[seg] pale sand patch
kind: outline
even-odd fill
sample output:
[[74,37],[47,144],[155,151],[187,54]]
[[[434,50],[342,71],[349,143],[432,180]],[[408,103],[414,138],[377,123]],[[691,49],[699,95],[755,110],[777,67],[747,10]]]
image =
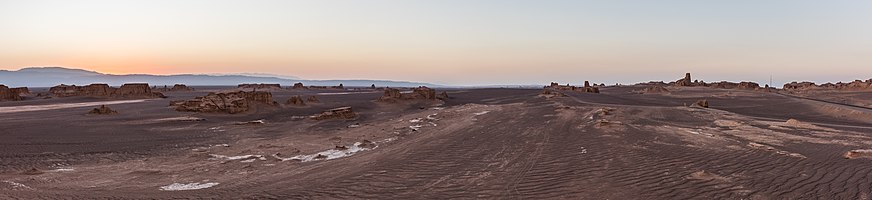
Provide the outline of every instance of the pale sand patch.
[[70,108],[85,107],[103,105],[123,104],[130,103],[137,103],[146,101],[148,100],[142,99],[140,100],[129,100],[107,101],[94,102],[74,103],[51,104],[47,105],[34,105],[18,106],[0,107],[0,113],[12,113],[34,111],[50,110]]
[[195,190],[209,188],[219,184],[220,183],[213,182],[209,182],[207,183],[190,183],[186,184],[174,183],[170,185],[160,187],[160,190],[165,191],[176,191],[191,190]]
[[375,91],[373,92],[344,92],[326,93],[317,93],[317,95],[340,95],[357,94],[362,94],[373,93],[377,93],[380,91]]

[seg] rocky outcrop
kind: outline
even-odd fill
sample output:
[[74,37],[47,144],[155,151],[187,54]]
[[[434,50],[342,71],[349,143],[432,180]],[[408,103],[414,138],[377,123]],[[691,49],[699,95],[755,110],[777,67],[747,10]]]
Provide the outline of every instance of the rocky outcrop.
[[839,83],[826,83],[821,85],[817,85],[812,82],[793,82],[785,84],[783,87],[784,90],[792,91],[809,90],[844,90],[853,91],[872,90],[872,79],[870,79],[865,81],[857,80],[847,83],[837,82]]
[[306,101],[309,103],[320,103],[320,100],[315,96],[309,96]]
[[545,89],[559,90],[568,91],[573,91],[587,93],[599,93],[599,88],[597,87],[591,86],[589,82],[585,81],[583,87],[572,86],[568,84],[566,85],[560,85],[556,82],[552,82],[550,85],[545,87]]
[[338,86],[309,86],[309,88],[314,89],[345,89],[343,84],[339,84]]
[[693,80],[690,73],[686,73],[684,78],[669,83],[668,85],[672,86],[683,87],[703,86],[708,86],[710,85],[704,82],[705,81]]
[[237,88],[245,90],[262,91],[276,90],[280,90],[282,89],[280,84],[264,84],[260,83],[262,84],[239,84]]
[[189,87],[184,84],[176,84],[171,87],[171,88],[167,86],[166,85],[161,88],[159,88],[156,86],[153,87],[152,90],[162,92],[179,92],[190,91],[194,91],[194,89]]
[[302,84],[304,83],[297,82],[299,83],[295,83],[292,87],[291,89],[308,89],[307,87]]
[[760,85],[758,83],[752,82],[741,82],[737,83],[724,81],[720,82],[716,82],[706,85],[712,88],[727,89],[744,89],[753,90],[760,89]]
[[783,84],[783,89],[786,90],[805,90],[816,89],[820,89],[815,83],[811,82],[792,82],[784,85]]
[[843,156],[845,159],[849,159],[868,158],[866,159],[872,158],[872,149],[859,149],[855,150],[851,150],[845,153]]
[[685,77],[676,81],[672,83],[670,83],[670,85],[677,86],[695,86],[691,77],[691,75],[690,73],[686,73]]
[[757,83],[753,82],[740,82],[737,87],[737,89],[759,89],[760,87],[761,86]]
[[98,108],[95,108],[88,112],[88,114],[104,115],[113,114],[117,114],[117,111],[113,110],[108,107],[104,105],[102,105]]
[[29,89],[25,87],[14,88],[10,88],[4,85],[0,85],[0,101],[17,101],[24,100],[24,96],[29,95],[30,93]]
[[339,107],[341,108],[336,108],[325,111],[322,113],[317,115],[311,116],[311,119],[318,120],[339,119],[353,119],[357,117],[357,114],[353,111],[351,107]]
[[670,93],[670,91],[664,87],[659,85],[654,85],[649,87],[648,87],[640,91],[635,92],[637,93],[642,94],[663,94]]
[[[385,88],[383,96],[378,99],[379,101],[388,102],[394,102],[402,100],[437,100],[436,90],[423,86],[417,87],[419,88],[414,88],[411,92],[407,93],[402,93],[399,89],[391,88]],[[444,94],[447,100],[447,93]]]
[[445,91],[441,92],[436,98],[442,100],[448,100],[450,98],[447,92]]
[[211,93],[205,96],[189,100],[173,102],[171,104],[177,111],[192,112],[198,112],[211,113],[220,112],[232,114],[239,113],[247,111],[256,104],[261,104],[273,106],[278,104],[273,100],[271,92],[257,91],[250,92],[244,91],[236,91],[238,92],[220,93]]
[[[691,80],[691,73],[686,73],[685,77],[676,81],[672,82],[668,84],[669,86],[684,87],[707,87],[723,89],[742,89],[755,90],[760,89],[760,85],[758,83],[745,81],[737,83],[733,82],[723,81],[719,82],[707,83],[703,81],[697,80]],[[648,84],[659,84],[656,82],[652,82]]]
[[49,92],[56,97],[86,96],[99,97],[110,97],[114,90],[107,84],[92,84],[84,86],[66,85],[63,84],[49,88]]
[[305,106],[306,104],[302,97],[298,95],[297,95],[289,98],[286,102],[287,105],[301,106]]
[[394,100],[402,99],[402,94],[400,90],[399,89],[391,88],[385,88],[383,96],[379,99],[383,101]]
[[24,87],[18,87],[14,88],[8,88],[10,89],[12,93],[17,94],[20,96],[24,96],[32,94],[31,93],[29,89],[30,88]]
[[436,91],[433,89],[426,87],[422,86],[417,88],[413,89],[412,94],[411,92],[407,98],[416,99],[435,100],[436,98]]
[[115,98],[165,98],[166,96],[159,92],[152,91],[148,84],[142,83],[127,83],[118,88],[113,88],[106,84],[91,84],[86,86],[64,85],[63,84],[49,88],[49,91],[53,96],[60,97],[85,96],[90,97]]
[[709,102],[707,100],[703,99],[704,100],[700,100],[693,104],[692,107],[696,107],[709,108]]
[[563,97],[568,96],[565,94],[550,88],[545,88],[541,94],[538,96],[544,97],[547,99],[558,97]]
[[165,98],[164,94],[157,92],[152,92],[148,84],[142,83],[133,83],[131,84],[124,84],[117,89],[112,92],[112,95],[116,97],[128,98],[151,97],[156,97]]

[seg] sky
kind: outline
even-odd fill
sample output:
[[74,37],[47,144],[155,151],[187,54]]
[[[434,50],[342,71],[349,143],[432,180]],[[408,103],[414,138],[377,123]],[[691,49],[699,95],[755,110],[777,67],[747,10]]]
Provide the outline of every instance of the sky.
[[858,0],[726,0],[722,1],[676,0],[611,0],[605,1],[563,0],[312,0],[308,1],[226,0],[58,0],[0,0],[0,69],[12,70],[33,66],[61,66],[117,74],[146,73],[154,74],[265,73],[289,75],[310,79],[382,79],[416,81],[453,85],[544,84],[553,81],[578,84],[586,80],[606,84],[646,82],[653,80],[671,81],[681,78],[685,72],[693,72],[694,78],[709,81],[752,81],[768,83],[771,75],[776,85],[791,81],[847,81],[872,78],[872,1]]

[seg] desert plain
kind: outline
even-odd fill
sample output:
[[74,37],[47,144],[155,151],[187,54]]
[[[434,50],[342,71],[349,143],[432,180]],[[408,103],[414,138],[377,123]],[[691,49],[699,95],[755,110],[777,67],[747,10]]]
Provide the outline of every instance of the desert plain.
[[872,105],[872,90],[814,86],[795,83],[779,88],[747,83],[705,83],[691,80],[689,76],[670,83],[655,82],[632,85],[585,84],[581,86],[554,84],[538,88],[418,88],[274,86],[262,84],[231,86],[195,86],[126,92],[114,88],[85,91],[86,87],[30,88],[21,100],[0,102],[0,199],[872,199]]

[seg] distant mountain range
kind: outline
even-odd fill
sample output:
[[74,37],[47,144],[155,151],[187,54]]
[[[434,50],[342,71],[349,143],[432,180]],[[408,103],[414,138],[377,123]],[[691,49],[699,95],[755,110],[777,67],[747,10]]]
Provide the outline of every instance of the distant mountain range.
[[12,87],[49,87],[61,84],[87,85],[93,83],[104,83],[115,86],[127,83],[148,83],[152,85],[162,85],[185,84],[191,86],[222,85],[235,85],[243,83],[275,83],[287,86],[300,82],[306,85],[313,85],[330,86],[342,84],[346,86],[370,86],[374,84],[380,87],[415,87],[419,86],[436,87],[446,87],[440,85],[416,82],[381,80],[304,80],[296,77],[255,73],[217,75],[195,74],[161,75],[139,74],[117,75],[101,73],[87,70],[58,67],[33,67],[24,68],[14,71],[0,70],[0,84]]

